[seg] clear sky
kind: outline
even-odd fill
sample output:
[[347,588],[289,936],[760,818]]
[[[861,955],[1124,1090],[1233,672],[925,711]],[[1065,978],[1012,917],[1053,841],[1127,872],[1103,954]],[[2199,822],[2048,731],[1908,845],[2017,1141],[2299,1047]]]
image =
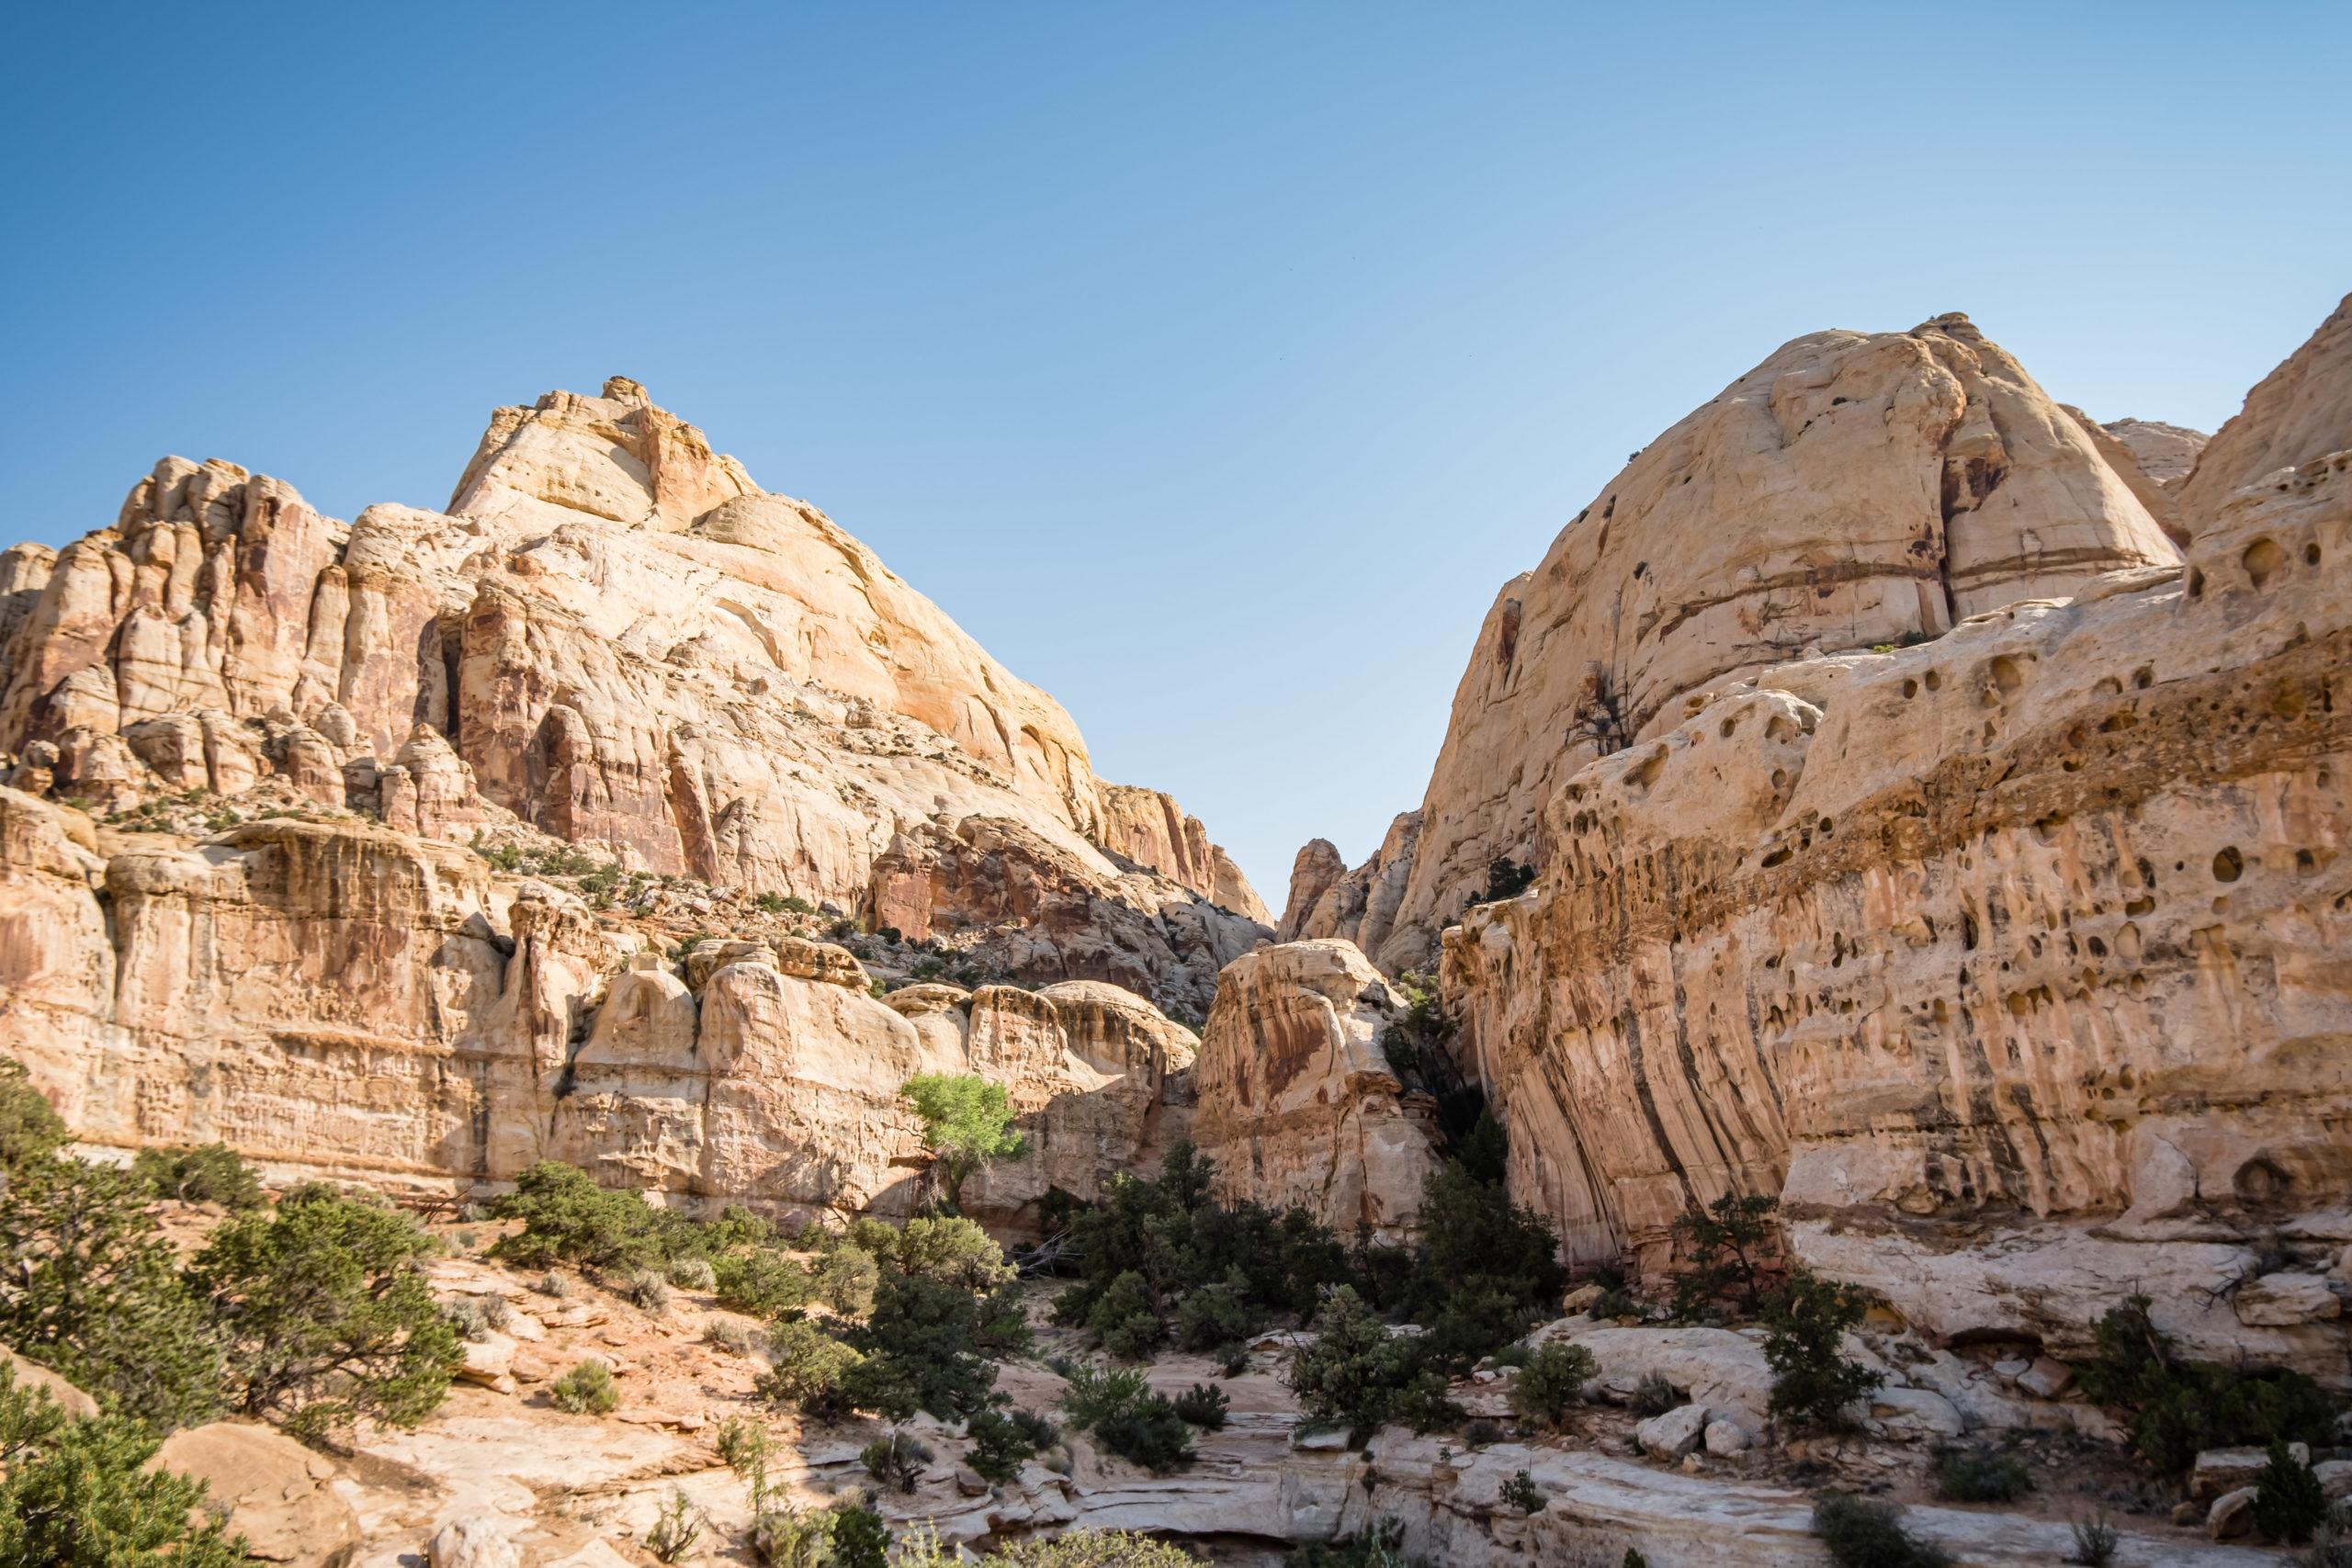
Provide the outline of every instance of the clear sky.
[[0,87],[8,240],[0,249],[0,346],[14,395],[0,434],[0,536],[58,542],[110,522],[128,486],[164,453],[224,457],[283,478],[337,516],[380,500],[442,505],[492,407],[628,374],[774,488],[819,503],[1079,720],[1103,777],[1166,788],[1203,817],[1278,907],[1295,848],[1322,834],[1355,861],[1422,792],[1460,671],[1490,597],[1652,436],[1793,335],[1831,325],[1891,330],[1964,309],[2064,401],[2210,428],[2352,288],[2351,5],[1847,6],[866,4],[831,6],[28,6],[12,14]]

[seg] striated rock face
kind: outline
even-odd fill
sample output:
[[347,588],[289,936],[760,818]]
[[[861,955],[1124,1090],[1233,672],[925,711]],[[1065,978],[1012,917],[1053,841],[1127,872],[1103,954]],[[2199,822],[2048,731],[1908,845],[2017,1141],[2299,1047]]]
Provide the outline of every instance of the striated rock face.
[[1348,942],[1318,940],[1262,948],[1228,966],[1204,1033],[1194,1076],[1193,1141],[1218,1166],[1218,1184],[1227,1193],[1280,1207],[1302,1205],[1343,1235],[1364,1224],[1385,1239],[1401,1235],[1418,1214],[1423,1179],[1436,1165],[1432,1108],[1422,1096],[1408,1101],[1380,1038],[1399,1006],[1377,971]]
[[[0,565],[0,751],[43,758],[43,787],[112,810],[166,789],[236,795],[275,779],[309,802],[373,812],[407,832],[457,840],[504,823],[526,824],[623,867],[872,912],[884,892],[876,868],[904,828],[998,822],[1012,876],[1050,883],[1081,911],[1060,923],[1080,940],[1026,944],[1035,979],[1112,978],[1203,1009],[1219,960],[1261,938],[1264,908],[1204,829],[1162,795],[1099,786],[1074,724],[1052,699],[1012,675],[820,511],[759,488],[694,430],[618,379],[597,398],[559,393],[496,415],[447,513],[377,505],[348,525],[318,516],[288,486],[225,463],[167,459],[134,490],[117,523],[55,555],[19,548]],[[1216,932],[1198,952],[1126,942],[1117,970],[1089,968],[1091,927],[1176,921]],[[1174,831],[1115,863],[1096,841],[1136,841],[1141,796]],[[949,906],[933,910],[925,929],[1001,916]]]
[[2294,467],[2330,452],[2352,449],[2352,295],[2347,295],[2309,341],[2248,393],[2243,411],[2225,423],[2199,453],[2193,471],[2178,484],[2182,514],[2195,526],[2218,516],[2233,493],[2283,468]]
[[1162,792],[1121,785],[1103,785],[1102,846],[1182,885],[1226,909],[1261,925],[1272,924],[1272,916],[1223,847],[1209,841],[1205,827]]
[[[1511,1131],[1513,1188],[1557,1218],[1572,1255],[1666,1260],[1674,1214],[1725,1191],[1777,1193],[1798,1258],[1879,1290],[1911,1321],[1940,1335],[2012,1336],[2080,1351],[2099,1312],[2136,1289],[2155,1297],[2157,1320],[2201,1356],[2289,1359],[2341,1382],[2352,1374],[2345,1329],[2317,1291],[2255,1290],[2256,1237],[2280,1230],[2319,1260],[2352,1239],[2352,1163],[2340,1132],[2352,1102],[2341,1046],[2352,1028],[2352,985],[2338,956],[2352,943],[2352,719],[2342,689],[2352,634],[2352,453],[2338,451],[2271,476],[2191,524],[2188,561],[2098,577],[2061,601],[2024,600],[1973,615],[1922,645],[1817,655],[1696,686],[1660,709],[1630,743],[1567,773],[1547,800],[1529,847],[1543,874],[1525,895],[1476,908],[1444,939],[1444,992],[1462,1010],[1464,1049]],[[2323,401],[2334,325],[2268,383],[2300,387],[2296,408]],[[2250,425],[2232,445],[2268,446],[2274,436]]]
[[[134,489],[116,524],[54,553],[27,546],[0,556],[0,1052],[21,1056],[83,1138],[121,1147],[219,1139],[275,1165],[394,1184],[502,1181],[545,1156],[683,1199],[741,1199],[775,1211],[910,1209],[926,1165],[898,1087],[914,1072],[980,1070],[1012,1085],[1039,1153],[976,1190],[983,1213],[1013,1228],[1050,1184],[1084,1194],[1182,1128],[1193,1035],[1154,1005],[1204,1017],[1220,968],[1267,936],[1262,905],[1201,823],[1160,794],[1098,784],[1074,724],[814,507],[765,491],[629,381],[591,398],[561,392],[496,414],[446,513],[375,505],[349,525],[316,514],[288,486],[226,463],[167,459]],[[857,956],[810,936],[847,923],[903,935],[943,971],[1047,984],[1039,995],[1001,986],[907,1010],[876,998]],[[574,887],[493,868],[560,865]]]
[[[1559,536],[1538,569],[1506,584],[1483,624],[1403,867],[1383,854],[1358,876],[1369,888],[1362,930],[1309,917],[1302,935],[1350,934],[1387,969],[1426,963],[1438,933],[1483,886],[1494,858],[1532,859],[1543,807],[1567,777],[1601,750],[1673,723],[1681,694],[1792,660],[1809,647],[1856,649],[1937,637],[1960,620],[2025,598],[2069,593],[2102,572],[2177,559],[2158,524],[2099,454],[2091,435],[1963,317],[1952,314],[1902,333],[1820,333],[1792,342],[1645,448]],[[1399,881],[1393,914],[1383,914],[1385,894]]]

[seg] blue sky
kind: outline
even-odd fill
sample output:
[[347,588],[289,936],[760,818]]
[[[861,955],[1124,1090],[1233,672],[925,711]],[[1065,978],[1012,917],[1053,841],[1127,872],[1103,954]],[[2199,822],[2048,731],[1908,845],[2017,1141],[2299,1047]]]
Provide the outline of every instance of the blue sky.
[[1830,325],[1889,330],[1964,309],[2064,401],[2210,428],[2352,288],[2352,121],[2341,101],[2352,6],[1724,6],[869,5],[40,7],[17,15],[0,79],[10,242],[0,249],[0,342],[16,395],[0,434],[0,536],[58,542],[110,522],[129,484],[165,452],[229,457],[286,479],[339,516],[379,500],[441,505],[492,407],[629,374],[775,488],[817,502],[1078,718],[1104,777],[1167,788],[1204,818],[1277,906],[1296,845],[1319,833],[1357,860],[1422,792],[1459,672],[1486,605],[1638,446],[1792,335]]

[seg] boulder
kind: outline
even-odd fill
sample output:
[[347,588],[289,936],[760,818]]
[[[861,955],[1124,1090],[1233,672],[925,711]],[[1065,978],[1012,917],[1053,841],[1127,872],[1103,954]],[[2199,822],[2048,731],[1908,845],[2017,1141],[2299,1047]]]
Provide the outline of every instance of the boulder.
[[70,1416],[85,1417],[98,1414],[98,1406],[95,1399],[53,1371],[27,1360],[13,1350],[4,1350],[6,1361],[14,1376],[16,1386],[43,1393]]
[[[2204,1500],[2254,1483],[2267,1463],[2267,1449],[2256,1447],[2237,1447],[2203,1450],[2196,1457],[2189,1477],[2189,1494],[2192,1499]],[[2306,1443],[2290,1443],[2290,1451],[2299,1462],[2310,1463],[2310,1451]]]
[[206,1482],[209,1501],[228,1507],[230,1528],[246,1538],[250,1554],[260,1561],[302,1568],[339,1568],[352,1560],[363,1541],[358,1518],[349,1503],[329,1486],[336,1472],[331,1461],[273,1428],[254,1423],[231,1421],[179,1430],[166,1438],[150,1463]]
[[2258,1490],[2253,1486],[2245,1486],[2222,1494],[2214,1500],[2206,1516],[2206,1529],[2210,1539],[2218,1541],[2244,1536],[2251,1531],[2253,1521],[2253,1507]]
[[1699,1404],[1686,1404],[1639,1423],[1635,1429],[1635,1441],[1644,1452],[1660,1461],[1676,1461],[1691,1452],[1704,1438],[1710,1424],[1708,1408]]
[[470,1514],[452,1517],[440,1522],[430,1539],[427,1552],[428,1568],[523,1568],[523,1551],[516,1539],[517,1522],[497,1515]]
[[1736,1423],[1722,1419],[1711,1419],[1706,1426],[1703,1441],[1707,1452],[1721,1457],[1726,1457],[1745,1451],[1750,1445],[1751,1439],[1747,1432]]
[[2279,1272],[2262,1276],[2245,1282],[2236,1293],[2232,1305],[2240,1322],[2249,1326],[2284,1327],[2335,1320],[2342,1315],[2343,1303],[2327,1279],[2314,1273]]

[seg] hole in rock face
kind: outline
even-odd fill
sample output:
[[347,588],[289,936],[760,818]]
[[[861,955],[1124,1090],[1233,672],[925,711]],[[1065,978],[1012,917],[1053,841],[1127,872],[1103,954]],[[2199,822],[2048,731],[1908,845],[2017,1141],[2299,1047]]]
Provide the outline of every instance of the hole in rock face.
[[1728,739],[1732,737],[1736,728],[1736,718],[1728,717],[1723,720],[1719,728],[1719,733],[1722,738]]
[[2005,696],[2016,694],[2025,682],[2023,670],[2016,659],[2004,655],[1992,660],[1988,671],[1996,689]]
[[2132,677],[2132,684],[2135,689],[2145,689],[2153,683],[2153,670],[2151,666],[2143,665],[2135,671]]
[[2215,880],[2223,883],[2233,883],[2243,874],[2244,862],[2241,853],[2233,845],[2217,852],[2213,858],[2212,872]]
[[1926,687],[1931,691],[1940,689],[1941,682],[1939,672],[1930,669],[1923,677]]
[[2285,563],[2285,553],[2273,540],[2263,538],[2255,541],[2247,547],[2241,558],[2242,564],[2254,586],[2258,589],[2263,588]]
[[2240,1201],[2249,1207],[2259,1208],[2274,1206],[2287,1200],[2293,1183],[2283,1168],[2266,1157],[2256,1156],[2240,1167],[2233,1178],[2233,1189]]
[[2201,598],[2205,583],[2204,576],[2199,569],[2191,568],[2186,576],[2186,591],[2188,597],[2192,599]]
[[1903,695],[1906,698],[1915,697],[1919,688],[1919,684],[1917,679],[1906,677],[1903,682]]
[[2307,565],[2317,566],[2323,558],[2321,547],[2317,542],[2306,544],[2303,553],[2303,558]]

